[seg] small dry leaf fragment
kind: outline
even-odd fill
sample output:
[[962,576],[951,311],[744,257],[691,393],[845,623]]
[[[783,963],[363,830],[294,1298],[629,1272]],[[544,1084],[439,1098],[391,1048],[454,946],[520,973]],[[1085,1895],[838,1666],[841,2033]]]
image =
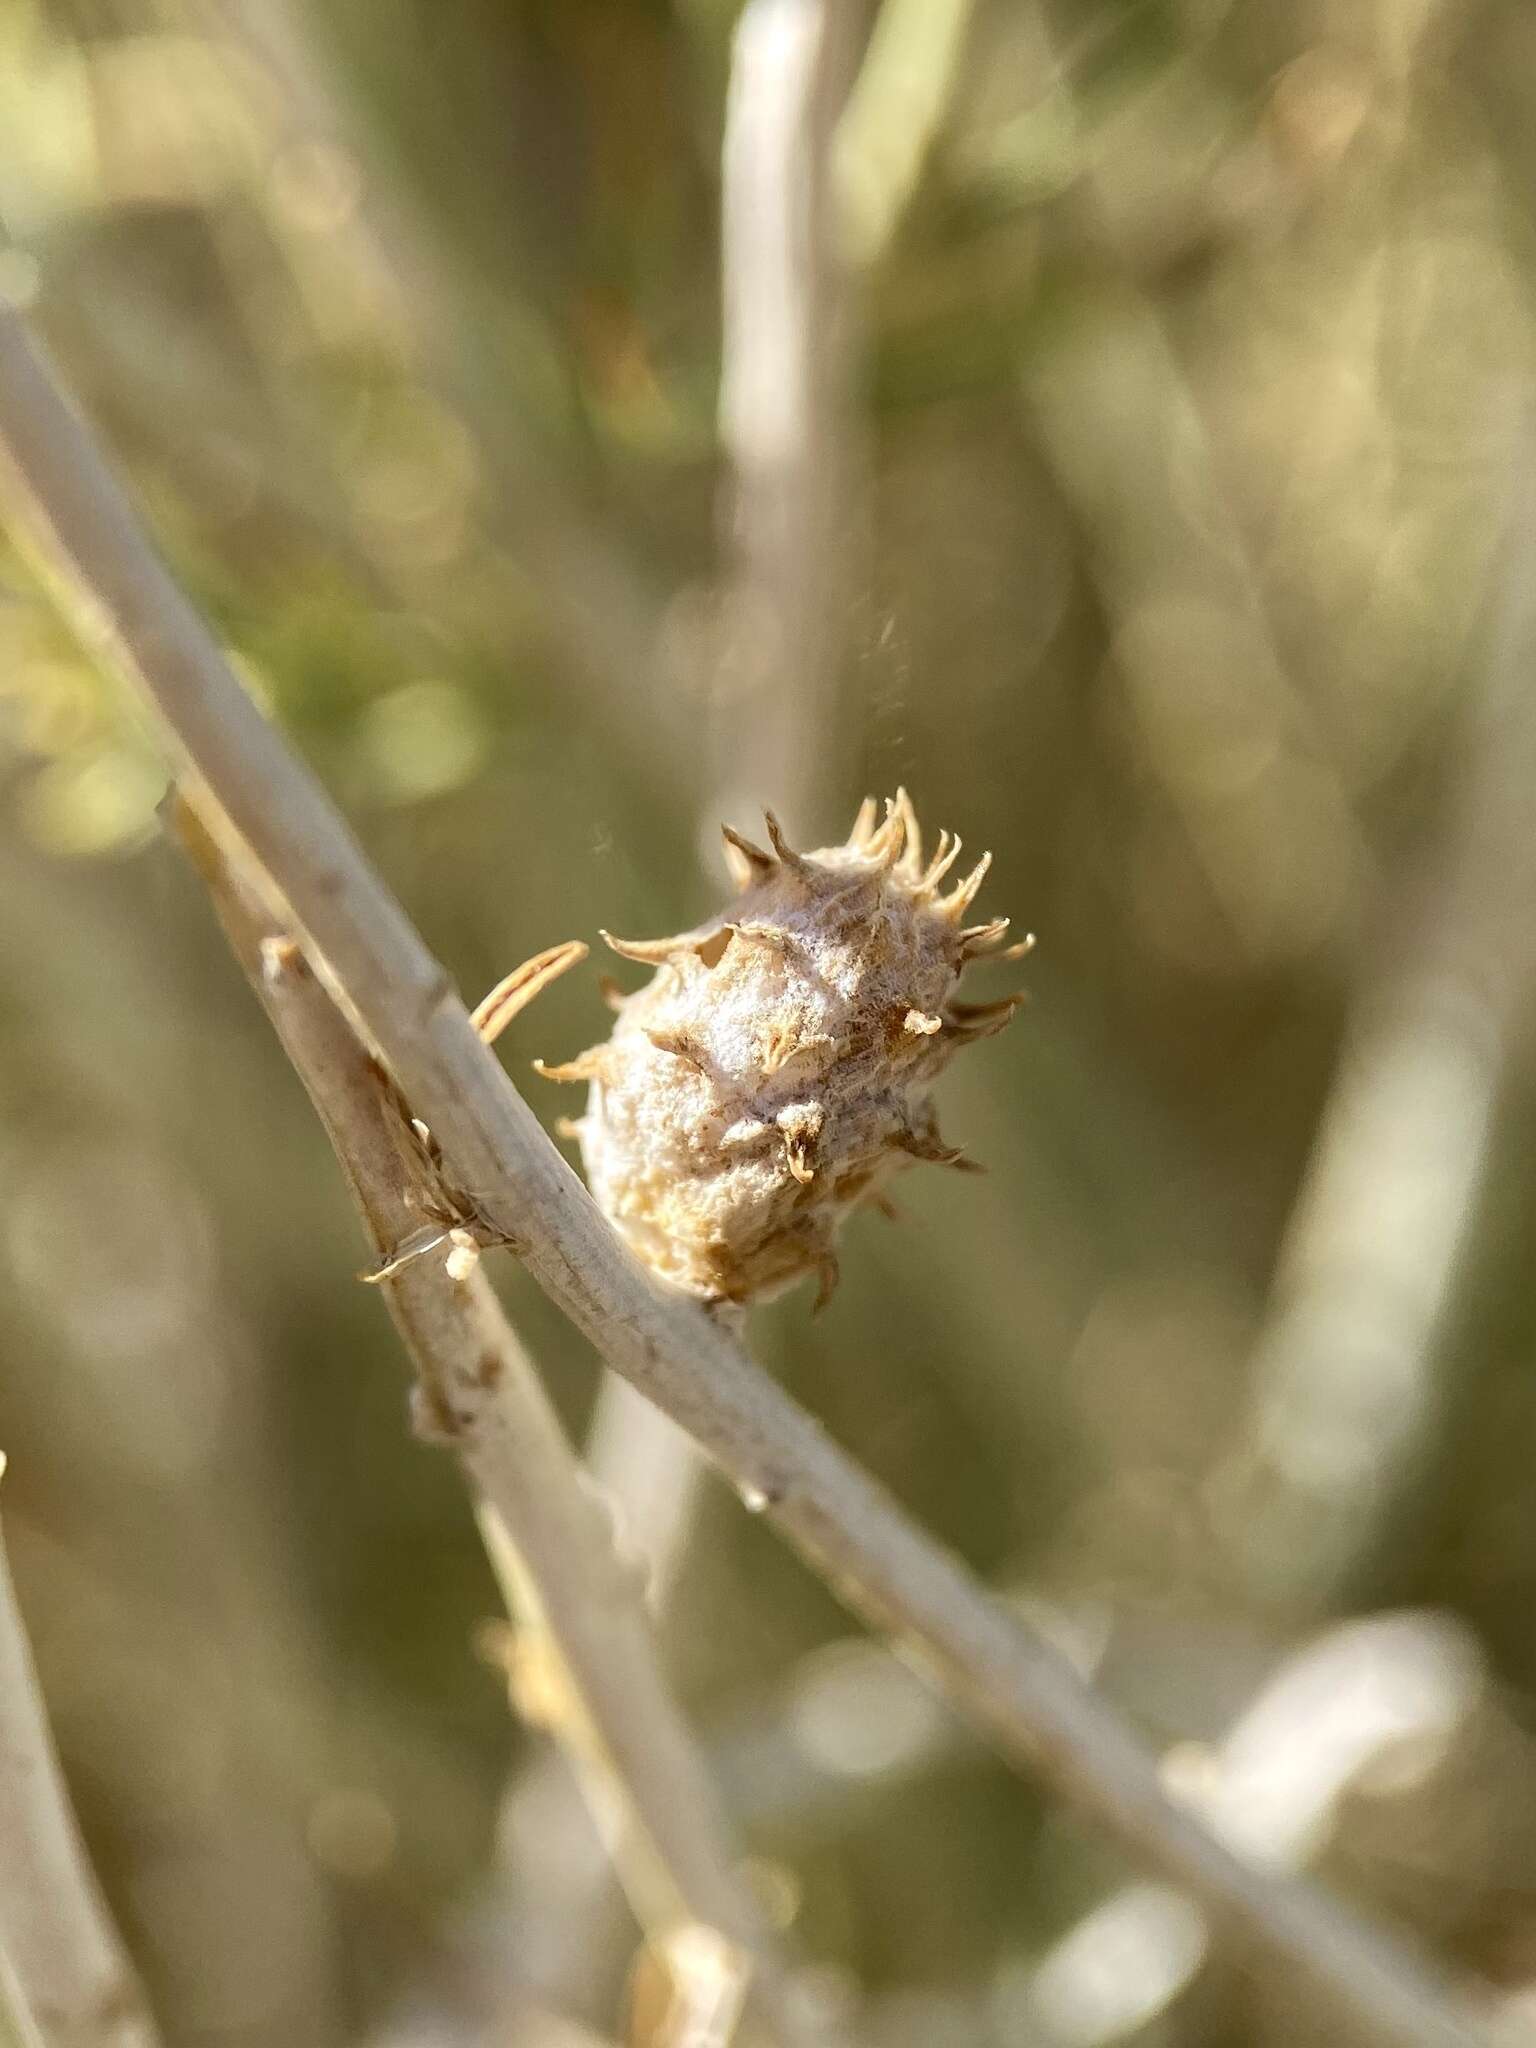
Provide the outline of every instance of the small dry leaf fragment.
[[1011,921],[1006,917],[1000,917],[977,926],[970,927],[960,932],[959,943],[962,954],[967,958],[992,951],[1009,929]]
[[632,995],[604,989],[617,1018],[609,1041],[562,1065],[538,1068],[548,1079],[590,1082],[589,1106],[576,1128],[590,1187],[606,1215],[636,1253],[664,1279],[708,1301],[746,1304],[814,1275],[822,1306],[837,1282],[835,1241],[843,1220],[860,1204],[889,1210],[882,1184],[919,1161],[980,1171],[936,1134],[931,1085],[958,1048],[1005,1026],[1022,997],[969,1005],[953,1000],[962,974],[971,962],[1016,956],[1030,944],[1000,950],[1008,920],[963,923],[988,871],[988,855],[946,896],[938,888],[961,854],[960,839],[944,831],[927,862],[913,804],[903,789],[883,809],[867,798],[844,844],[804,854],[790,846],[776,817],[766,818],[770,851],[723,827],[727,862],[741,894],[731,909],[691,931],[655,941],[605,939],[612,949],[656,972]]

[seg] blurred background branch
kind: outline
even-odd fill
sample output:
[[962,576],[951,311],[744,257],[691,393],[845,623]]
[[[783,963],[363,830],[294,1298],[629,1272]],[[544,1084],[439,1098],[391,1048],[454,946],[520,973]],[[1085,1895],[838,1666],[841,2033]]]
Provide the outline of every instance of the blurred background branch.
[[1536,886],[1536,444],[1522,392],[1489,441],[1509,454],[1509,508],[1485,632],[1470,664],[1441,812],[1394,872],[1363,960],[1335,1083],[1277,1264],[1273,1303],[1254,1358],[1254,1410],[1243,1432],[1250,1464],[1229,1498],[1232,1525],[1261,1595],[1293,1612],[1316,1613],[1370,1573],[1389,1520],[1405,1508],[1414,1474],[1445,1432],[1455,1399],[1446,1377],[1466,1367],[1446,1328],[1485,1185],[1497,1111],[1529,1016],[1536,943],[1530,912]]
[[[64,1782],[3,1545],[0,1541],[0,1861],[0,1951],[4,1960],[5,1987],[22,2047],[33,2029],[51,2048],[157,2048],[158,2039],[137,1980],[97,1885]],[[0,1453],[0,1481],[6,1461]]]
[[723,146],[720,437],[729,472],[725,518],[728,561],[725,643],[714,681],[710,799],[722,817],[755,818],[771,805],[803,844],[830,839],[840,774],[843,671],[858,594],[867,579],[860,563],[861,506],[855,297],[833,169],[833,140],[867,36],[869,9],[858,0],[748,0],[734,27]]
[[[408,1259],[379,1283],[418,1374],[418,1426],[456,1450],[478,1500],[482,1533],[518,1635],[506,1653],[515,1704],[571,1750],[641,1926],[658,1946],[680,1925],[697,1921],[743,1953],[775,2039],[785,2044],[816,2037],[799,2017],[778,1947],[737,1861],[706,1769],[665,1687],[641,1604],[641,1576],[618,1553],[601,1498],[587,1487],[534,1371],[483,1274],[424,1256]],[[307,964],[282,918],[264,908],[187,808],[178,817],[234,950],[326,1128],[378,1260],[395,1262],[444,1193],[422,1156],[414,1172],[407,1112]]]

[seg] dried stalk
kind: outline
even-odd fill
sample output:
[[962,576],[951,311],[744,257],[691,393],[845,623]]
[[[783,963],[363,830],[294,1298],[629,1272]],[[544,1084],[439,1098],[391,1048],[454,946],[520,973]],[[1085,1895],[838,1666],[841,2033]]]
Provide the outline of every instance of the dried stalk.
[[[706,1767],[666,1686],[643,1607],[641,1576],[616,1550],[611,1517],[584,1477],[538,1377],[485,1276],[473,1267],[457,1276],[442,1259],[415,1258],[387,1277],[382,1291],[418,1375],[418,1427],[455,1450],[476,1497],[485,1544],[514,1616],[526,1622],[513,1662],[514,1688],[530,1717],[543,1721],[572,1754],[640,1923],[658,1942],[681,1924],[702,1923],[756,1963],[759,1996],[780,2041],[808,2040],[772,1936],[738,1861]],[[283,918],[270,913],[233,865],[185,818],[181,823],[232,944],[327,1132],[377,1255],[384,1259],[420,1227],[424,1209],[443,1195],[426,1153],[415,1143],[397,1094],[304,959]]]
[[158,2039],[138,1982],[97,1884],[79,1831],[51,1734],[33,1659],[0,1539],[0,1940],[5,1966],[0,2008],[10,2008],[13,2031],[26,2043],[29,2024],[46,2048],[157,2048]]
[[748,1356],[698,1303],[662,1294],[618,1240],[476,1034],[451,982],[367,861],[322,788],[250,702],[217,644],[147,544],[129,503],[12,314],[0,315],[0,438],[21,481],[29,521],[41,531],[99,650],[132,677],[159,711],[178,760],[193,766],[236,831],[283,892],[314,949],[369,1030],[417,1113],[431,1125],[460,1184],[474,1192],[484,1228],[514,1249],[547,1293],[617,1369],[693,1433],[751,1506],[760,1509],[863,1619],[886,1632],[1001,1749],[1106,1828],[1132,1854],[1192,1892],[1272,1966],[1305,1984],[1368,2040],[1449,2048],[1478,2038],[1412,1953],[1307,1886],[1252,1867],[1164,1794],[1155,1759],[1055,1650],[987,1594],[957,1559],[925,1534]]

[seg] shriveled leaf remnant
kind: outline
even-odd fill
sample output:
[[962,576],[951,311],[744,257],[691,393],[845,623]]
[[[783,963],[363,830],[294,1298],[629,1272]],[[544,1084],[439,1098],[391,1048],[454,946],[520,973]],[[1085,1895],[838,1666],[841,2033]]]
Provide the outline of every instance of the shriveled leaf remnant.
[[736,904],[692,931],[653,941],[605,940],[614,952],[657,969],[649,984],[619,1002],[612,1037],[566,1064],[539,1068],[550,1079],[590,1083],[587,1112],[575,1125],[592,1194],[629,1245],[665,1280],[703,1299],[739,1303],[763,1299],[815,1273],[823,1303],[837,1282],[836,1233],[858,1204],[882,1205],[881,1182],[919,1161],[964,1168],[969,1163],[939,1137],[929,1087],[957,1049],[1006,1025],[1023,996],[976,1004],[951,1000],[965,966],[981,956],[1020,958],[1033,941],[1003,947],[1008,920],[964,921],[988,869],[989,855],[957,886],[942,888],[961,846],[945,832],[926,863],[915,811],[904,789],[879,813],[867,799],[845,844],[797,853],[768,813],[769,851],[725,827],[726,858],[741,892]]

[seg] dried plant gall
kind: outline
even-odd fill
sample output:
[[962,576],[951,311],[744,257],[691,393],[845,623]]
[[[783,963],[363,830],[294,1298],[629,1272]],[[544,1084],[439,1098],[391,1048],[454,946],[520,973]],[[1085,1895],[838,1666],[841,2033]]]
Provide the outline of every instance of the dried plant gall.
[[645,1263],[668,1282],[706,1300],[742,1303],[766,1298],[813,1273],[825,1301],[837,1279],[835,1240],[846,1215],[861,1204],[881,1205],[885,1183],[915,1163],[968,1164],[939,1138],[929,1088],[956,1050],[1005,1026],[1023,997],[968,1004],[953,1000],[962,971],[979,956],[1019,957],[1031,942],[1004,948],[1007,919],[966,924],[990,858],[944,892],[961,844],[945,833],[927,862],[912,804],[902,790],[881,819],[867,800],[846,843],[804,855],[789,847],[770,813],[768,851],[725,828],[726,856],[741,893],[733,907],[686,934],[639,943],[603,936],[618,955],[656,968],[650,982],[631,996],[609,991],[617,1016],[610,1040],[564,1065],[539,1067],[549,1079],[590,1083],[587,1111],[574,1125],[591,1190],[605,1214]]

